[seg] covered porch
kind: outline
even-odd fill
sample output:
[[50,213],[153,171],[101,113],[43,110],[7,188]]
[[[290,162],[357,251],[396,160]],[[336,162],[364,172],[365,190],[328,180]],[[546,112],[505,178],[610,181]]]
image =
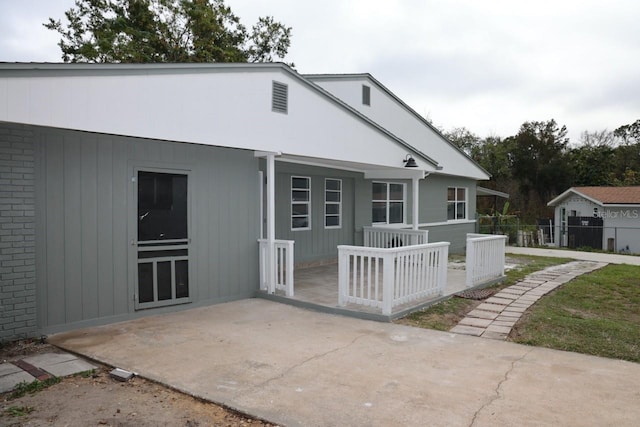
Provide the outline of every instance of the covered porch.
[[[448,260],[448,242],[427,243],[427,231],[387,229],[382,227],[365,227],[365,243],[379,246],[338,246],[338,259],[324,264],[293,267],[293,241],[277,241],[276,285],[271,291],[267,285],[264,271],[260,274],[265,280],[261,282],[260,297],[314,310],[374,320],[387,321],[400,317],[468,289],[486,286],[504,277],[506,240],[504,236],[469,234],[467,238],[467,251],[464,259]],[[407,242],[405,246],[394,247],[399,241]]]

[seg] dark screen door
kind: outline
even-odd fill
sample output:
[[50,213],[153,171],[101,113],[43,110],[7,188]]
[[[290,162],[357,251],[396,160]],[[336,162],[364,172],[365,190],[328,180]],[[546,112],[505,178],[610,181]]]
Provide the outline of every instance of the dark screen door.
[[189,215],[188,190],[188,175],[184,174],[144,171],[137,171],[137,255],[138,261],[136,307],[142,309],[185,302],[189,302],[189,240],[188,219]]

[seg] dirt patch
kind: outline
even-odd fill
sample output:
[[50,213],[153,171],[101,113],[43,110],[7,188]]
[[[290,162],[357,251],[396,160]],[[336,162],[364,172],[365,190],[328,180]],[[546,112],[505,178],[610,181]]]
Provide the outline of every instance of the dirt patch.
[[[109,376],[110,367],[102,366],[93,373],[62,378],[61,382],[41,391],[16,399],[11,399],[11,393],[0,394],[0,425],[5,426],[141,426],[273,426],[271,424],[242,415],[217,405],[199,400],[150,381],[137,377],[125,383],[116,381]],[[15,360],[34,354],[60,351],[54,347],[34,341],[23,341],[0,348],[0,360]]]

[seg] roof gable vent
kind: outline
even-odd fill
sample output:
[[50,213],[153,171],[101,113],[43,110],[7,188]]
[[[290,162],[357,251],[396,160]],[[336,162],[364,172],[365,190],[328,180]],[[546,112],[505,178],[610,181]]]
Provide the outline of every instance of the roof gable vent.
[[288,85],[279,82],[273,81],[272,90],[272,111],[286,114],[288,111]]
[[366,85],[362,85],[362,101],[363,105],[371,106],[370,91],[370,87]]

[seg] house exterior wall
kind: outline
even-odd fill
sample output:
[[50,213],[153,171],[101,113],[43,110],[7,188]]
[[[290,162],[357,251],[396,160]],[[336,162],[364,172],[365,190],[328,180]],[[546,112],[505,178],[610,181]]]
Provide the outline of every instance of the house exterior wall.
[[[309,263],[331,259],[337,257],[337,245],[353,245],[357,241],[362,239],[362,221],[366,221],[364,207],[356,204],[356,188],[361,189],[364,180],[361,173],[282,162],[276,162],[276,239],[294,240],[295,263]],[[291,176],[309,177],[311,185],[311,230],[291,230]],[[324,187],[326,178],[342,179],[342,226],[338,228],[332,228],[326,229],[324,225]]]
[[[420,203],[419,220],[420,228],[429,230],[429,242],[447,241],[451,242],[450,253],[461,253],[465,251],[466,245],[466,234],[475,232],[476,200],[476,181],[472,179],[440,175],[431,175],[420,181]],[[449,187],[466,188],[467,220],[447,220],[447,191]]]
[[640,253],[640,207],[635,206],[623,207],[611,207],[599,205],[578,195],[570,195],[555,207],[555,246],[567,246],[568,242],[567,233],[562,234],[562,211],[564,207],[567,218],[575,211],[575,216],[592,216],[596,215],[603,218],[603,239],[601,249],[607,250],[611,239],[615,251],[627,251],[633,253]]
[[[437,161],[443,168],[442,174],[470,177],[476,179],[486,179],[490,177],[470,159],[447,141],[420,118],[413,114],[395,98],[364,75],[334,77],[328,76],[308,76],[312,81],[331,93],[364,115],[370,118]],[[370,86],[370,105],[364,105],[362,97],[362,85]]]
[[[572,210],[577,214],[573,216],[594,216],[594,208],[602,209],[599,205],[577,195],[572,195],[568,197],[555,207],[554,218],[554,245],[564,247],[568,245],[568,238],[566,222],[566,218],[562,219],[562,210],[565,209],[565,216],[567,217],[572,216]],[[565,225],[563,227],[563,221]],[[604,240],[606,243],[606,238]]]
[[[41,128],[36,129],[39,164],[36,174],[37,208],[37,271],[38,329],[45,333],[119,320],[252,296],[258,286],[258,253],[256,240],[259,233],[259,197],[256,177],[259,163],[251,151]],[[137,263],[136,234],[137,201],[133,198],[135,167],[170,169],[189,172],[190,210],[189,288],[192,304],[136,312],[134,302]]]
[[0,343],[12,340],[36,335],[36,282],[35,251],[35,204],[34,177],[35,165],[33,132],[25,126],[0,123]]
[[[276,238],[295,241],[295,262],[301,264],[336,259],[338,245],[363,245],[363,226],[372,226],[372,182],[377,181],[400,183],[405,184],[405,223],[392,226],[408,228],[412,225],[412,184],[410,180],[384,179],[369,180],[364,178],[362,173],[283,162],[276,162]],[[420,228],[430,230],[429,238],[430,242],[451,241],[451,252],[464,252],[466,244],[466,234],[474,232],[475,222],[476,184],[475,180],[448,176],[434,175],[420,181],[420,203],[419,220]],[[311,177],[311,230],[291,230],[291,176]],[[324,182],[325,178],[343,179],[343,226],[339,229],[324,229]],[[447,221],[447,191],[448,187],[462,187],[467,189],[467,220],[457,221]],[[260,168],[264,171],[265,166],[263,161]]]
[[605,207],[599,215],[603,217],[604,227],[604,236],[603,249],[608,249],[608,243],[609,239],[613,239],[615,251],[640,254],[640,206],[631,206],[629,207]]
[[[115,64],[108,66],[74,64],[75,68],[40,65],[37,70],[17,71],[0,69],[0,99],[6,99],[7,103],[0,103],[0,120],[92,132],[274,152],[350,162],[356,159],[363,163],[401,168],[408,149],[392,137],[324,94],[283,64]],[[272,84],[275,80],[288,86],[288,110],[286,114],[272,111]],[[417,157],[418,163],[426,170],[433,170],[434,166]]]

